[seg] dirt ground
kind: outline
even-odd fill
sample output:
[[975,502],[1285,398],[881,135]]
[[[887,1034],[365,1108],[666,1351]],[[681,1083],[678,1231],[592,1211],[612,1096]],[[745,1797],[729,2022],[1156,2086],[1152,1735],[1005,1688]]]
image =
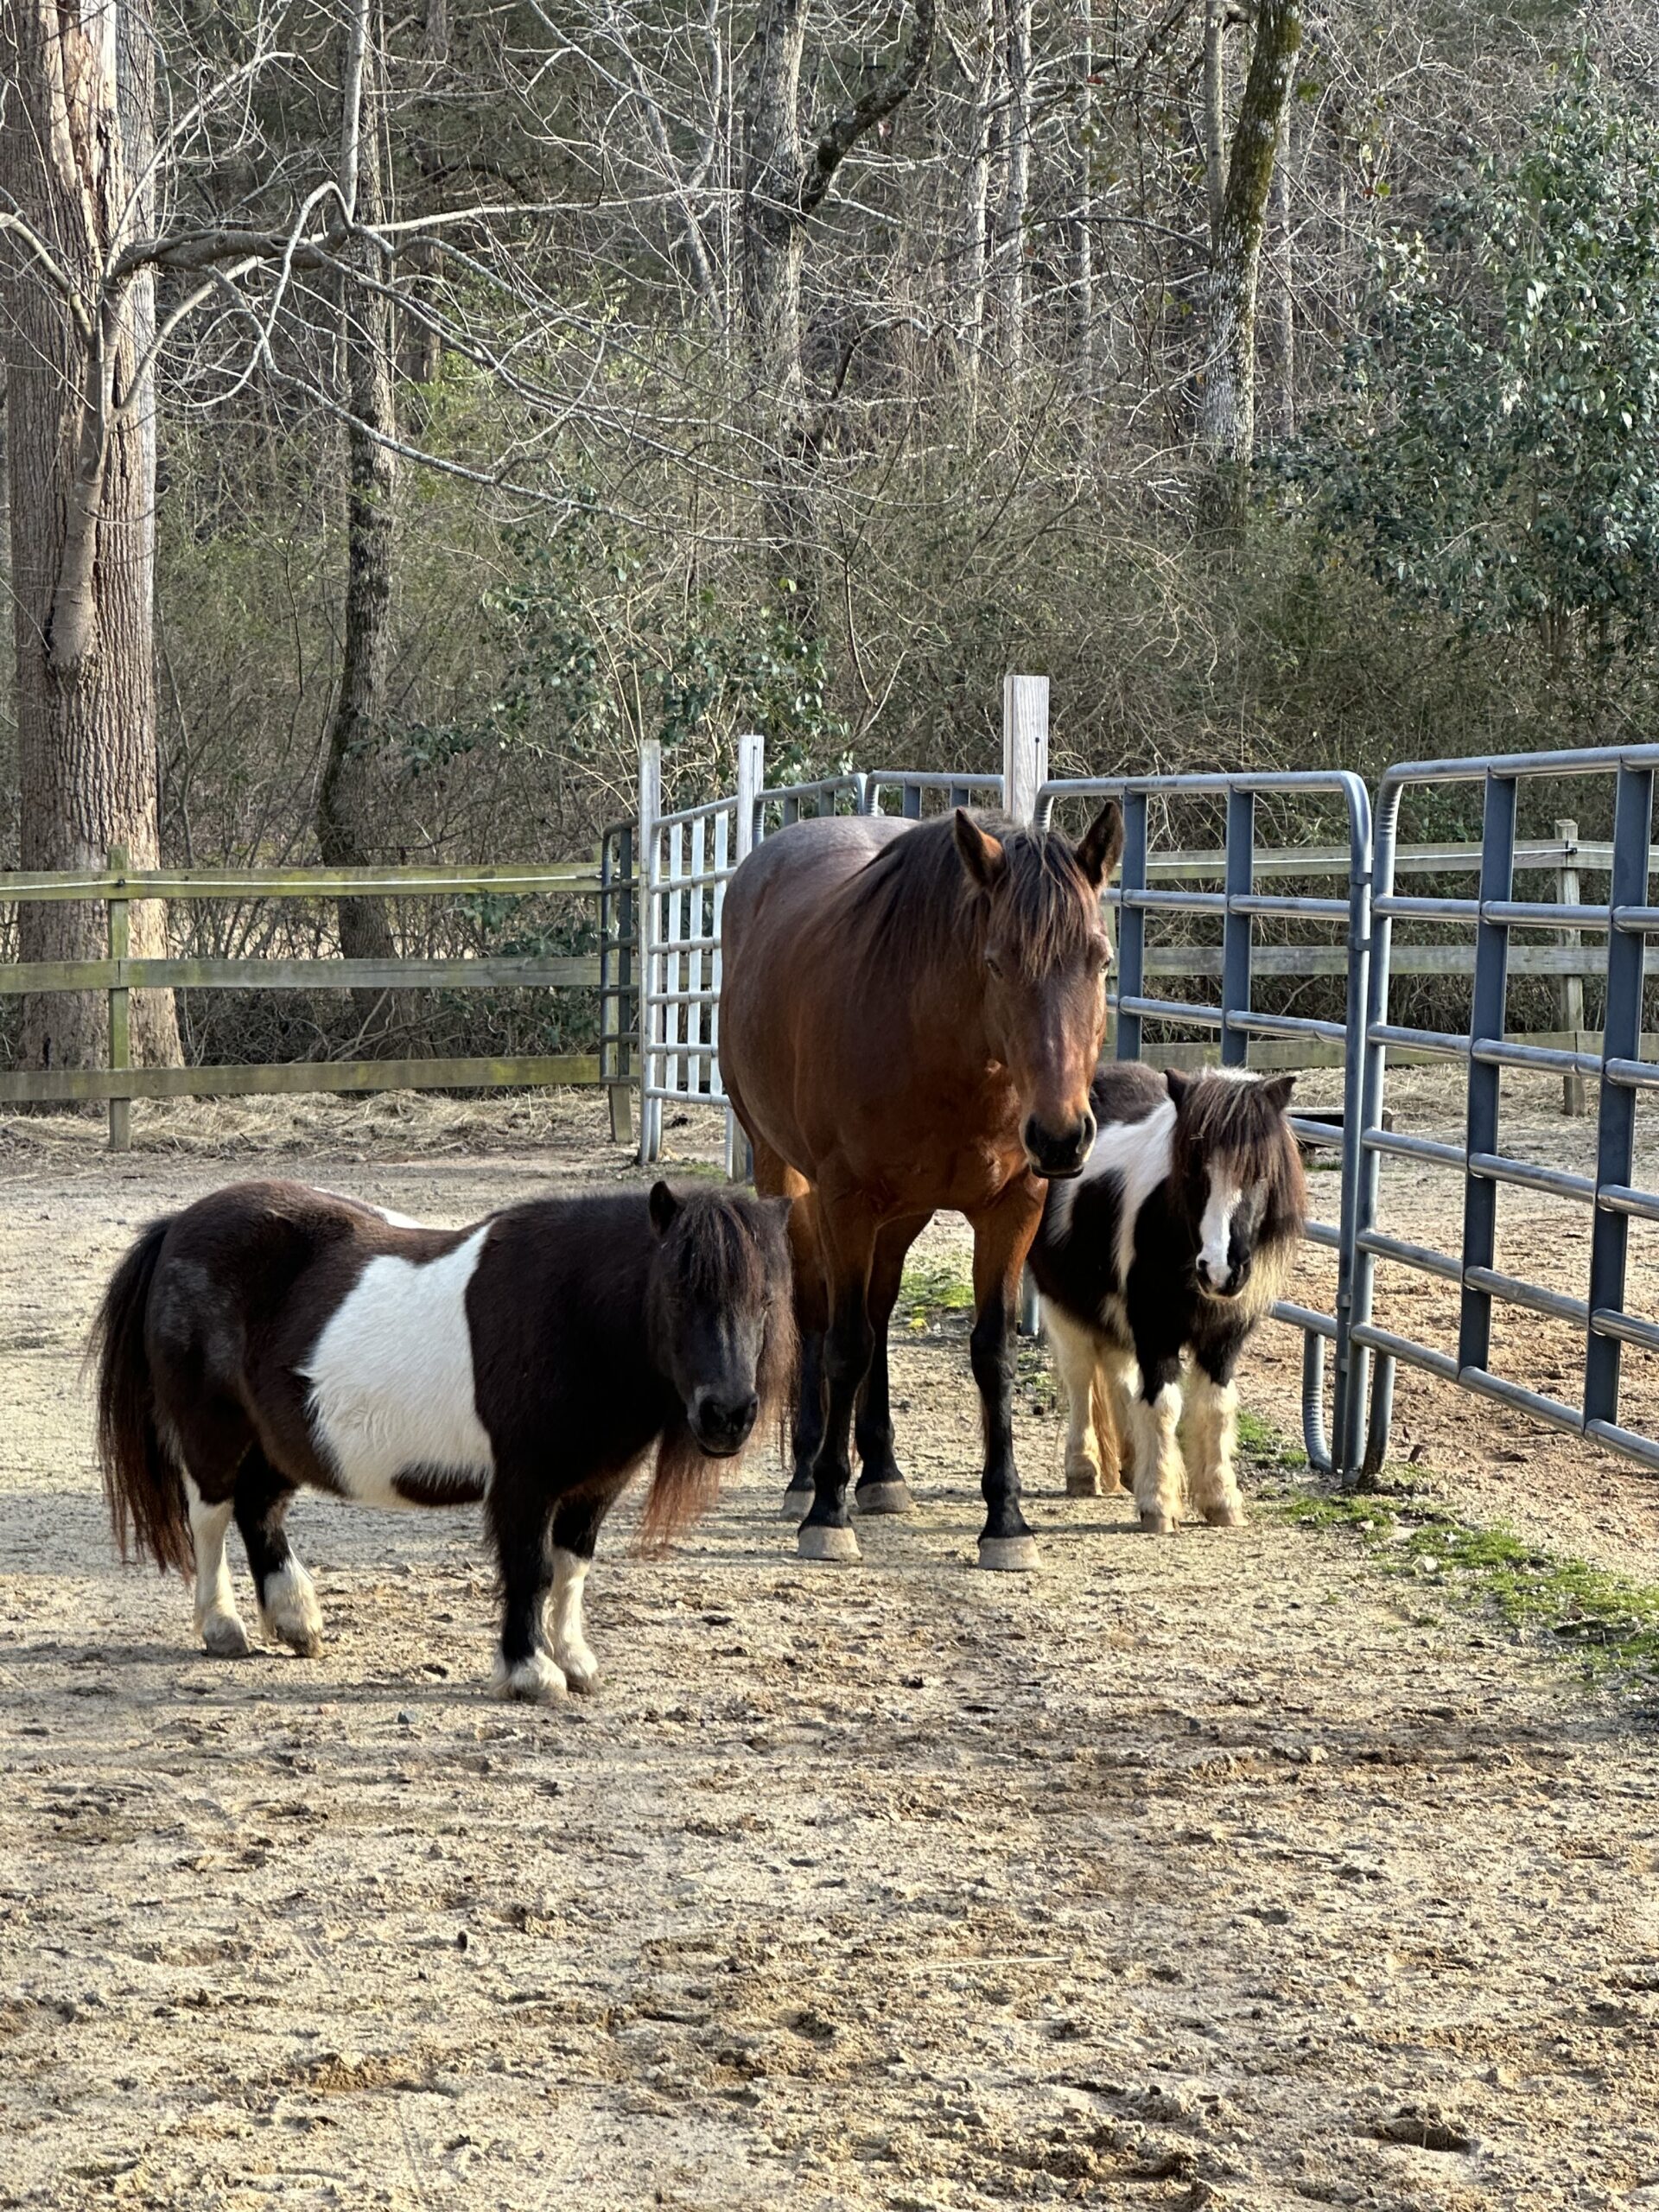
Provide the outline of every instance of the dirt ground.
[[[140,1223],[238,1174],[290,1171],[447,1223],[529,1192],[632,1177],[585,1102],[474,1109],[399,1101],[140,1111],[135,1154],[111,1161],[84,1122],[0,1125],[0,2205],[535,2207],[948,2207],[1074,2202],[1114,2206],[1659,2206],[1659,1809],[1654,1715],[1413,1583],[1380,1577],[1349,1544],[1255,1513],[1248,1529],[1141,1540],[1119,1503],[1058,1496],[1058,1425],[1021,1392],[1019,1442],[1046,1565],[1032,1578],[975,1572],[976,1421],[959,1326],[902,1339],[894,1355],[900,1446],[920,1502],[913,1517],[866,1526],[861,1567],[799,1566],[766,1454],[666,1563],[632,1558],[613,1527],[591,1581],[590,1636],[607,1672],[596,1698],[543,1713],[489,1702],[490,1581],[470,1515],[376,1516],[305,1498],[293,1518],[330,1621],[325,1656],[213,1662],[192,1648],[186,1592],[111,1560],[75,1365],[106,1269]],[[1526,1500],[1560,1545],[1651,1564],[1651,1480],[1504,1425],[1493,1409],[1402,1386],[1401,1421],[1465,1508]],[[1294,1408],[1294,1340],[1275,1331],[1244,1395],[1282,1421]],[[1585,1128],[1539,1115],[1537,1138],[1566,1157]]]

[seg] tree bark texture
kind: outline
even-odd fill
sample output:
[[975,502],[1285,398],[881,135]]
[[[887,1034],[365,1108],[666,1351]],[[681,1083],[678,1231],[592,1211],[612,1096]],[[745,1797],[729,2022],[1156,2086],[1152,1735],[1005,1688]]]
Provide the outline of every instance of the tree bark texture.
[[810,404],[803,362],[801,289],[807,222],[827,195],[836,172],[861,137],[893,113],[918,83],[931,49],[936,0],[916,0],[910,36],[893,67],[822,127],[810,151],[804,146],[800,121],[800,79],[810,0],[764,0],[757,18],[745,103],[742,193],[742,304],[763,453],[760,518],[763,540],[775,574],[791,581],[793,618],[804,632],[817,629],[819,551],[814,479],[823,413]]
[[1198,441],[1209,473],[1204,499],[1211,520],[1226,530],[1242,523],[1245,479],[1253,456],[1255,397],[1255,326],[1261,251],[1275,157],[1293,85],[1302,29],[1302,0],[1259,0],[1249,75],[1240,101],[1209,286],[1209,315],[1205,382],[1199,407]]
[[[149,0],[0,0],[0,189],[44,246],[50,263],[9,240],[0,260],[0,334],[8,370],[14,632],[21,781],[21,861],[24,869],[103,871],[111,845],[125,845],[135,868],[156,867],[159,857],[153,613],[156,442],[147,346],[155,325],[153,280],[143,271],[115,283],[105,276],[111,259],[142,228],[153,205],[154,73]],[[25,1065],[66,1069],[99,1065],[105,1046],[106,1004],[99,995],[48,994],[25,1001],[22,1036]],[[105,906],[41,901],[22,906],[19,949],[24,961],[101,958],[108,947]],[[136,1060],[177,1060],[180,1045],[171,993],[134,994],[130,1025]],[[166,915],[151,903],[131,911],[131,953],[157,958],[166,952]]]
[[[382,785],[389,767],[387,679],[392,590],[397,462],[387,440],[396,435],[392,307],[384,293],[354,283],[348,273],[341,281],[340,342],[347,409],[346,567],[341,667],[317,799],[316,828],[323,865],[350,867],[372,864]],[[359,0],[343,48],[340,178],[342,194],[355,219],[371,226],[385,219],[379,102],[373,69],[376,42],[367,37],[370,0]],[[388,958],[396,951],[385,901],[358,899],[338,902],[340,950],[347,957]],[[385,994],[355,993],[362,1018],[383,1028],[394,1008]],[[365,274],[385,279],[378,249],[359,241],[349,250]]]
[[959,288],[958,328],[964,372],[970,384],[976,377],[984,353],[989,253],[990,187],[995,79],[996,22],[995,0],[974,0],[965,55],[971,73],[969,137],[962,188],[962,273]]
[[996,269],[999,344],[1001,365],[1011,383],[1020,376],[1024,367],[1027,298],[1025,234],[1029,192],[1033,0],[1007,0],[1004,72],[1007,98],[1005,185],[1000,220]]

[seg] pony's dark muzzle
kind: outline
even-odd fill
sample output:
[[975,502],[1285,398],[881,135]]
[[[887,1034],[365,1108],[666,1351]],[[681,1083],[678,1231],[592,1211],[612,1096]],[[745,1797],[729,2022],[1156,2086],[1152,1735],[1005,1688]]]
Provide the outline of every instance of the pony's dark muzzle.
[[741,1450],[753,1429],[759,1410],[758,1396],[752,1392],[744,1397],[729,1399],[706,1389],[700,1389],[695,1393],[691,1410],[691,1427],[700,1448],[711,1456],[732,1456]]
[[1078,1120],[1066,1131],[1057,1133],[1046,1128],[1034,1116],[1027,1118],[1022,1137],[1029,1165],[1034,1173],[1048,1179],[1068,1179],[1080,1173],[1087,1160],[1096,1135],[1096,1124],[1092,1111],[1086,1109]]

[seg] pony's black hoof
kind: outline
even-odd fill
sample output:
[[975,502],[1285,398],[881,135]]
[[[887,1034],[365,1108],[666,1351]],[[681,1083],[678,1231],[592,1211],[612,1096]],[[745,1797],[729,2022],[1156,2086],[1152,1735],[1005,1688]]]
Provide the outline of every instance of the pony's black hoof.
[[843,1563],[856,1562],[862,1557],[858,1540],[853,1528],[808,1522],[803,1524],[798,1535],[798,1556],[805,1560]]
[[855,1491],[854,1502],[856,1511],[868,1516],[902,1515],[913,1510],[913,1500],[907,1483],[900,1477],[859,1485]]
[[982,1569],[1001,1572],[1033,1572],[1041,1564],[1036,1537],[1027,1533],[1012,1537],[981,1537],[978,1541],[977,1565]]
[[780,1517],[798,1524],[804,1520],[811,1509],[816,1493],[811,1486],[801,1488],[791,1487],[786,1492],[780,1509]]

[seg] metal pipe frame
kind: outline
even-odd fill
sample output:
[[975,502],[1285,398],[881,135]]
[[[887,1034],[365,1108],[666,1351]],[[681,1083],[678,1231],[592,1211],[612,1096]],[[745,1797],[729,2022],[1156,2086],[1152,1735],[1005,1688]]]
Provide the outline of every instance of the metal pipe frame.
[[[1395,1364],[1401,1361],[1484,1395],[1554,1428],[1586,1436],[1659,1467],[1659,1443],[1624,1427],[1618,1418],[1623,1344],[1659,1350],[1659,1328],[1624,1311],[1630,1220],[1659,1220],[1659,1195],[1633,1187],[1636,1092],[1659,1086],[1659,1065],[1640,1059],[1646,937],[1659,933],[1659,910],[1648,903],[1657,746],[1399,764],[1379,786],[1374,849],[1373,947],[1365,1031],[1360,1211],[1356,1230],[1353,1335],[1358,1360],[1374,1359],[1363,1472],[1379,1471],[1389,1448]],[[1614,822],[1604,905],[1513,899],[1517,788],[1527,779],[1592,774],[1615,777]],[[1504,999],[1511,931],[1564,927],[1603,931],[1608,939],[1607,999],[1600,1052],[1526,1046],[1503,1037]],[[1484,785],[1480,893],[1474,900],[1396,896],[1393,891],[1402,798],[1413,785],[1478,781]],[[1600,1084],[1595,1175],[1587,1177],[1510,1157],[1500,1147],[1497,1087],[1504,1067],[1594,1075]],[[1472,923],[1476,931],[1474,991],[1468,1033],[1457,1038],[1387,1021],[1395,918]],[[1497,1185],[1529,1188],[1592,1208],[1588,1294],[1580,1299],[1502,1271],[1493,1265]],[[1383,1235],[1377,1230],[1379,1160],[1387,1154],[1455,1168],[1465,1177],[1464,1247],[1457,1261]],[[1401,1046],[1461,1059],[1467,1068],[1464,1148],[1384,1132],[1381,1126],[1388,1050]],[[1491,1322],[1494,1299],[1569,1325],[1583,1333],[1583,1386],[1579,1406],[1530,1390],[1491,1371]],[[1454,1358],[1373,1322],[1374,1272],[1378,1259],[1459,1284],[1459,1351]]]
[[[1117,798],[1124,810],[1125,845],[1117,893],[1117,988],[1108,1001],[1115,1014],[1114,1050],[1120,1059],[1143,1057],[1144,1023],[1154,1020],[1217,1031],[1223,1065],[1244,1066],[1250,1037],[1311,1037],[1342,1044],[1344,1070],[1339,1222],[1332,1241],[1338,1259],[1335,1312],[1326,1316],[1282,1300],[1271,1309],[1275,1319],[1304,1331],[1303,1445],[1314,1468],[1344,1474],[1357,1466],[1362,1447],[1363,1399],[1356,1397],[1351,1325],[1354,1236],[1361,1175],[1362,1077],[1371,942],[1371,810],[1363,781],[1349,772],[1274,772],[1266,773],[1052,779],[1038,793],[1036,823],[1046,829],[1058,802]],[[1258,1014],[1251,1010],[1253,926],[1257,917],[1311,918],[1345,925],[1347,999],[1344,1022]],[[1256,805],[1265,796],[1317,794],[1339,796],[1347,810],[1349,894],[1344,899],[1261,893],[1254,887],[1258,863],[1281,874],[1294,873],[1295,855],[1284,849],[1256,852]],[[1149,888],[1148,810],[1151,799],[1162,795],[1211,796],[1225,803],[1225,845],[1215,861],[1222,890]],[[1147,990],[1145,926],[1147,912],[1220,913],[1223,922],[1221,1004],[1216,1007],[1156,996]],[[1323,1385],[1326,1341],[1333,1346],[1332,1420],[1329,1440],[1324,1424]]]

